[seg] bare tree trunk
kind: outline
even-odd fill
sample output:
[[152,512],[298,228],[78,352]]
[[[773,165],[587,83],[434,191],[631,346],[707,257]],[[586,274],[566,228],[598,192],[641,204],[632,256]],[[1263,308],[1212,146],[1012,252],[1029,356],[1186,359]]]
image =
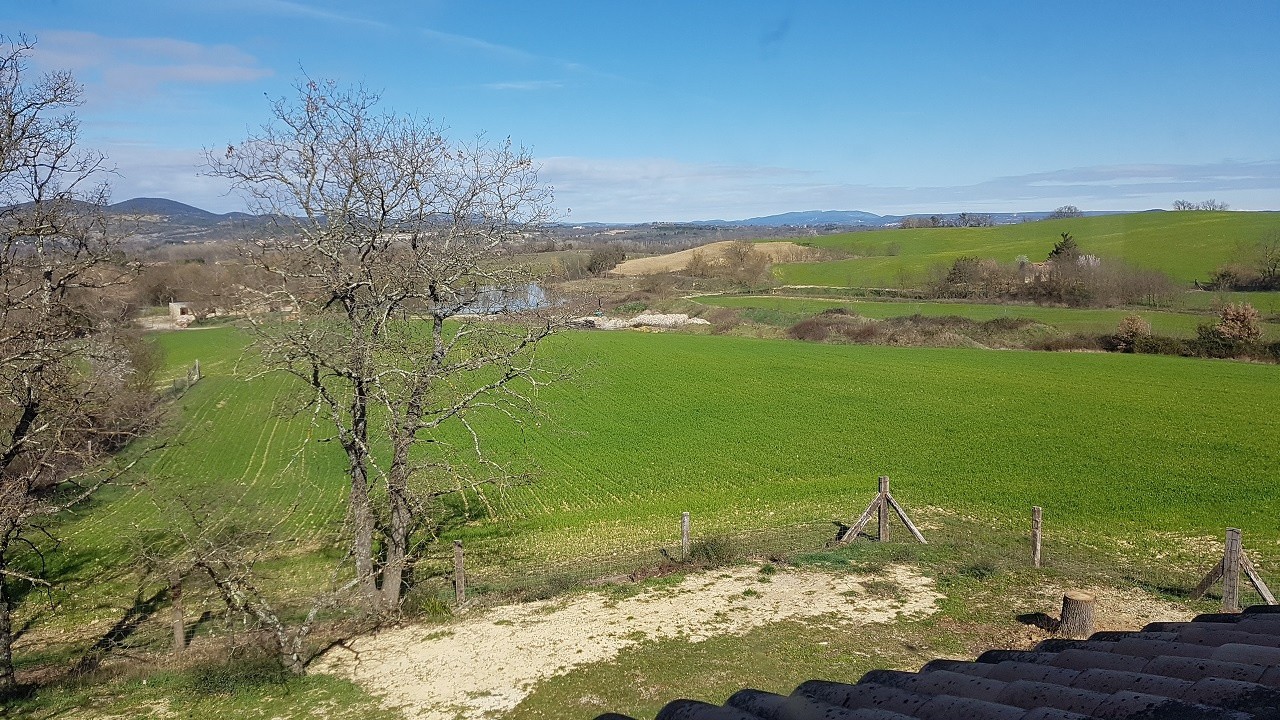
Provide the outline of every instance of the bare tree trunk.
[[16,688],[16,679],[13,662],[12,639],[12,608],[13,604],[8,591],[8,580],[0,575],[0,695]]
[[373,548],[374,518],[369,493],[366,459],[360,454],[349,451],[351,462],[350,470],[351,480],[350,501],[351,520],[353,527],[353,552],[356,571],[362,596],[371,606],[377,603],[378,591],[373,562]]
[[362,596],[371,608],[377,605],[378,599],[377,579],[375,575],[373,551],[374,515],[369,494],[368,461],[368,404],[367,389],[363,382],[357,382],[351,402],[352,425],[349,438],[344,443],[348,455],[351,486],[349,503],[353,528],[353,555]]
[[409,541],[413,523],[413,511],[408,494],[409,450],[412,444],[412,434],[402,435],[395,440],[391,471],[388,481],[389,523],[385,534],[386,558],[382,573],[382,602],[384,611],[394,612],[400,603],[408,551]]

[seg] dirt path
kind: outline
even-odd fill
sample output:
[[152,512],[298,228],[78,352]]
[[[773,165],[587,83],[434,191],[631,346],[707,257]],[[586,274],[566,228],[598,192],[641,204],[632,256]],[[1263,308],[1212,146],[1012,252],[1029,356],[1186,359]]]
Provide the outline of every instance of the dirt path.
[[[802,617],[837,616],[852,624],[887,623],[903,615],[918,616],[934,613],[941,598],[930,580],[902,566],[889,567],[875,577],[878,592],[870,595],[861,584],[872,578],[802,569],[763,575],[755,565],[688,577],[677,585],[652,588],[622,599],[595,591],[562,599],[493,608],[480,616],[441,626],[409,626],[356,641],[351,651],[338,648],[319,660],[316,669],[349,677],[409,717],[425,720],[451,720],[457,717],[497,717],[518,705],[540,680],[569,672],[577,666],[611,660],[625,649],[648,640],[682,638],[695,643],[717,635],[740,634],[758,626]],[[890,580],[901,589],[887,598],[881,586]]]

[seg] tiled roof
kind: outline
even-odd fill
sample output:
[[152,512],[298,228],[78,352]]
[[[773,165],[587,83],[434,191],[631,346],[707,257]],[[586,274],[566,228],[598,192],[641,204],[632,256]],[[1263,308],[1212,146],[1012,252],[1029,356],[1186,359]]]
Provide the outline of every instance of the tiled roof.
[[[1239,614],[1203,614],[1188,622],[1151,624],[1137,632],[1100,632],[1085,640],[1046,640],[1031,651],[991,650],[974,661],[933,660],[916,672],[873,670],[855,684],[813,680],[803,683],[787,696],[745,688],[719,706],[692,700],[676,700],[666,705],[654,720],[996,720],[1062,720],[1091,718],[1147,720],[1245,720],[1249,718],[1280,718],[1280,606],[1254,606]],[[606,714],[596,720],[634,720],[621,715]]]

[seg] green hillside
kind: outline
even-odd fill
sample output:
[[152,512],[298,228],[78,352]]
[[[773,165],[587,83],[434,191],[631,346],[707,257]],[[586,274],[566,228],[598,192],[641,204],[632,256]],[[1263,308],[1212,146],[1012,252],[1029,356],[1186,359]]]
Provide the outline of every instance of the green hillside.
[[1181,282],[1206,279],[1212,270],[1271,233],[1280,233],[1280,213],[1248,212],[1152,212],[1037,222],[986,228],[895,229],[852,233],[805,239],[804,243],[863,256],[828,262],[775,265],[775,273],[785,284],[854,287],[919,287],[933,266],[947,265],[957,257],[968,255],[1010,262],[1023,254],[1033,261],[1044,261],[1062,232],[1070,232],[1084,252],[1106,259],[1121,259],[1140,266],[1162,270]]
[[[487,537],[516,540],[521,553],[572,557],[668,537],[681,510],[693,511],[703,530],[784,525],[847,517],[859,509],[878,474],[890,474],[904,503],[1017,517],[1031,504],[1042,504],[1060,526],[1087,529],[1112,537],[1159,530],[1215,535],[1231,523],[1276,542],[1273,483],[1280,471],[1280,366],[1148,356],[842,346],[711,336],[622,332],[571,332],[552,339],[546,357],[577,371],[574,379],[541,392],[542,419],[518,427],[479,415],[475,419],[494,457],[537,480],[491,496],[499,515],[450,531],[483,543]],[[232,328],[162,335],[160,340],[181,366],[200,351],[207,377],[183,398],[174,441],[146,471],[147,486],[117,490],[67,529],[69,551],[94,555],[104,569],[126,556],[137,534],[162,529],[174,519],[166,500],[181,492],[229,512],[244,524],[274,524],[274,536],[316,548],[341,521],[344,481],[340,451],[307,415],[289,415],[292,392],[278,376],[245,381],[231,373],[244,336]]]

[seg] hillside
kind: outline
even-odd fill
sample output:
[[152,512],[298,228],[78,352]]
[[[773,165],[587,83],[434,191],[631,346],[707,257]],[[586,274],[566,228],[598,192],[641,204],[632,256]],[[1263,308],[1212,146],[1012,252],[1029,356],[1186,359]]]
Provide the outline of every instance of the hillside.
[[1212,270],[1270,234],[1280,232],[1280,212],[1167,212],[1112,215],[1036,222],[984,228],[944,228],[876,230],[803,239],[805,245],[848,252],[855,257],[834,261],[786,264],[775,267],[775,274],[785,284],[854,287],[919,287],[933,268],[947,266],[957,257],[974,256],[1008,262],[1024,255],[1032,261],[1043,261],[1062,232],[1070,232],[1085,253],[1094,254],[1106,260],[1120,260],[1166,272],[1181,283],[1207,279]]

